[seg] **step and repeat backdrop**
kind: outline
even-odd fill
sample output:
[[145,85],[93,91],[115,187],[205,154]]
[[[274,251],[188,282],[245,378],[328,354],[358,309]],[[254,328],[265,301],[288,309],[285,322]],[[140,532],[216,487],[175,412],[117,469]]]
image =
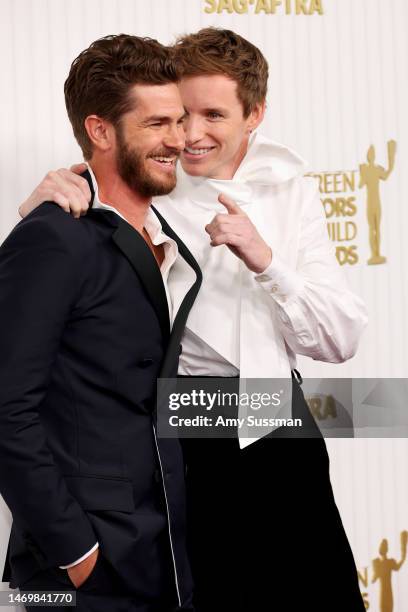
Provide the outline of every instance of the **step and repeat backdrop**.
[[[303,376],[326,377],[356,377],[381,379],[408,378],[408,286],[405,267],[408,255],[408,4],[405,0],[0,0],[1,95],[0,100],[0,242],[19,220],[17,208],[47,171],[82,160],[65,112],[63,85],[73,58],[92,41],[104,35],[123,32],[153,37],[170,44],[177,35],[211,25],[232,29],[257,44],[271,64],[267,113],[260,132],[297,150],[309,163],[308,173],[316,176],[327,220],[329,236],[335,246],[338,261],[354,290],[366,301],[370,320],[357,355],[344,365],[321,364],[304,359],[298,364]],[[408,441],[404,438],[328,439],[332,480],[336,498],[355,555],[361,588],[367,609],[373,612],[406,612],[408,608],[408,561],[406,557],[408,521]],[[322,395],[308,399],[317,420],[336,419],[333,398]],[[0,565],[2,569],[10,527],[10,513],[0,498]],[[386,392],[376,403],[387,412]],[[338,587],[333,574],[333,600]],[[316,514],[316,525],[323,518]],[[319,567],[315,568],[318,586]]]

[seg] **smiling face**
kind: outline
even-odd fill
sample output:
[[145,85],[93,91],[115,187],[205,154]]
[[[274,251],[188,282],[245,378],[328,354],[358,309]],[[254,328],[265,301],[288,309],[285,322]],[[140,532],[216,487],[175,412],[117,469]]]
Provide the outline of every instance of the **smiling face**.
[[116,131],[116,161],[118,173],[130,188],[145,197],[168,194],[176,186],[176,166],[177,160],[185,144],[185,139],[183,127],[184,110],[177,85],[171,83],[163,85],[135,85],[132,92],[134,100],[134,109],[124,115]]
[[220,74],[187,77],[181,80],[179,88],[186,113],[184,124],[186,139],[186,146],[180,157],[183,168],[188,174],[195,176],[203,176],[216,179],[232,179],[247,150],[249,137],[252,130],[256,128],[262,120],[265,108],[263,104],[257,105],[248,117],[244,117],[243,106],[237,95],[237,83],[228,77]]

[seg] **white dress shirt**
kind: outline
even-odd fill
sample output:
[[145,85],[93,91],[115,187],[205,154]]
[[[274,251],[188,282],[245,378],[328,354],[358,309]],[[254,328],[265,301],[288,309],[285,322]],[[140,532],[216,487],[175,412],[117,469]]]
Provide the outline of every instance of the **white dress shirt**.
[[[191,375],[233,376],[239,373],[241,378],[291,379],[291,370],[296,366],[296,353],[316,360],[335,363],[343,362],[355,354],[361,333],[367,322],[366,309],[361,299],[350,291],[335,255],[335,248],[328,235],[327,225],[316,179],[304,176],[306,163],[290,149],[255,133],[251,138],[248,151],[232,180],[219,180],[188,176],[180,167],[177,188],[169,195],[154,199],[153,203],[192,252],[203,271],[203,282],[197,298],[190,312],[182,344],[179,373]],[[260,274],[252,273],[226,246],[212,247],[205,227],[217,213],[226,214],[226,209],[217,200],[221,192],[234,199],[249,217],[272,250],[272,263]],[[255,441],[240,435],[240,448]],[[174,298],[178,291],[169,281],[169,288]]]

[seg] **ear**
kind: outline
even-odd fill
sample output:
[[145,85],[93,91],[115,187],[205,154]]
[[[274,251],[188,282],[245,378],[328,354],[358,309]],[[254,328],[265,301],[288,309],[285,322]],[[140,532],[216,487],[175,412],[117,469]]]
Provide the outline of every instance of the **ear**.
[[266,109],[266,101],[256,104],[248,117],[247,122],[247,127],[249,132],[251,132],[257,128],[260,124],[263,121]]
[[91,115],[86,118],[84,124],[85,128],[94,148],[100,151],[108,151],[114,146],[115,140],[115,131],[113,125],[109,122],[95,115]]

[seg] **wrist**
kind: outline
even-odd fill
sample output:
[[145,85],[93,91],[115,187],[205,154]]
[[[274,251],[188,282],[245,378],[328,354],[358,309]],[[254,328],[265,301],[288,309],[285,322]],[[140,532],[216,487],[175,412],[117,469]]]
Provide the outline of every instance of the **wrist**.
[[31,201],[31,195],[30,198],[26,199],[19,207],[18,209],[19,215],[23,218],[25,218],[36,206],[36,204],[33,205]]
[[270,265],[271,264],[273,255],[272,254],[272,249],[268,246],[267,245],[265,252],[256,264],[252,268],[251,266],[251,271],[257,274],[262,274]]

